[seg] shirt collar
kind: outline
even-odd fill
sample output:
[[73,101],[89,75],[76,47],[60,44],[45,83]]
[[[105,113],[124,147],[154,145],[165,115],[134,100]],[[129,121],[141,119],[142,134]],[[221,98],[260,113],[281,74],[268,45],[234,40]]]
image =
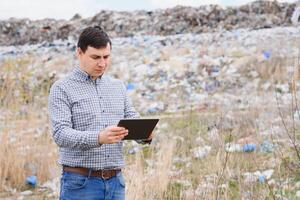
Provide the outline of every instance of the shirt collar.
[[94,81],[88,73],[83,70],[78,66],[76,67],[75,68],[73,72],[75,76],[76,77],[84,81],[93,81],[97,83],[99,83],[103,75],[99,77]]

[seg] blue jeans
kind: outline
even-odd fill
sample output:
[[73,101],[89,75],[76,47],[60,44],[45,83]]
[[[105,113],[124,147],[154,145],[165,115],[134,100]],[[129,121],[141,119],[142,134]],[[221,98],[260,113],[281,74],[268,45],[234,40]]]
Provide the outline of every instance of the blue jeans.
[[125,200],[125,185],[124,178],[121,171],[116,176],[106,180],[99,177],[85,176],[80,174],[69,172],[63,171],[61,179],[60,200],[119,200]]

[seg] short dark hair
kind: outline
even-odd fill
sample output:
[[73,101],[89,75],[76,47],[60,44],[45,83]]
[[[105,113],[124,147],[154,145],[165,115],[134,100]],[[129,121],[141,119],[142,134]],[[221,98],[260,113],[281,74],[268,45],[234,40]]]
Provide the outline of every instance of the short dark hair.
[[111,41],[107,33],[99,26],[94,26],[92,27],[88,27],[84,29],[80,35],[77,45],[84,53],[88,47],[89,46],[99,49],[100,48],[105,48],[109,42],[111,49],[112,47]]

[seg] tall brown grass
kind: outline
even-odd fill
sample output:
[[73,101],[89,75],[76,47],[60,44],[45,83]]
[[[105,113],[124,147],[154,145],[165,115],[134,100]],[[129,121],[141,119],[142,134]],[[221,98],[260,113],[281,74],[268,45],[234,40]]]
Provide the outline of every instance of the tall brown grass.
[[[145,148],[133,155],[126,155],[127,165],[124,172],[126,179],[126,191],[127,199],[217,199],[254,199],[295,198],[296,184],[300,182],[299,161],[293,147],[288,141],[288,136],[284,134],[272,134],[265,136],[260,135],[260,123],[270,127],[270,134],[272,125],[282,126],[278,120],[277,105],[260,106],[250,105],[247,109],[239,110],[232,109],[230,114],[221,108],[207,111],[192,109],[184,113],[161,117],[160,125],[156,132],[156,137],[151,146]],[[49,88],[54,80],[46,74],[38,79],[30,72],[31,58],[24,58],[15,60],[7,60],[1,65],[0,78],[0,109],[1,113],[0,134],[0,192],[7,196],[14,195],[12,190],[22,191],[29,188],[25,183],[25,178],[29,175],[38,175],[38,187],[48,180],[58,177],[60,169],[57,163],[57,148],[51,137],[47,114],[47,97]],[[241,152],[229,153],[225,152],[225,143],[234,142],[249,136],[259,146],[264,139],[276,145],[275,151],[268,153],[262,153],[258,150],[250,153]],[[261,183],[257,179],[248,183],[243,175],[247,172],[263,171],[267,169],[275,169],[271,179]],[[258,71],[259,76],[266,79],[273,79],[273,75],[276,71],[287,70],[282,65],[276,64],[271,71],[263,68]],[[207,155],[200,159],[193,156],[193,148],[209,145],[213,148]],[[295,126],[293,134],[297,144],[299,143],[299,125],[292,126],[291,121],[287,121],[289,130]],[[278,71],[278,81],[287,81],[288,73]],[[289,107],[282,110],[282,118],[288,119],[291,113]],[[217,137],[212,139],[208,132],[213,128],[217,129]],[[57,196],[48,198],[40,194],[38,190],[34,190],[36,195],[40,195],[40,199],[57,199]],[[269,120],[263,117],[265,113],[269,113]],[[129,142],[125,148],[131,148]]]

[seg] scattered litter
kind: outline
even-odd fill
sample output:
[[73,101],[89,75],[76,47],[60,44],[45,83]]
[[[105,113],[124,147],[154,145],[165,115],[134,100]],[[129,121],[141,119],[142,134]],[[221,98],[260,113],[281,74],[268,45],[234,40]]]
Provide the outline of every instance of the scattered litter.
[[260,151],[266,153],[270,153],[274,151],[274,144],[269,142],[269,141],[266,140],[264,141],[263,142],[260,146]]
[[137,145],[139,146],[134,146],[134,147],[128,150],[128,154],[135,154],[139,152],[143,149],[143,146],[141,145]]
[[250,144],[252,143],[243,145],[243,151],[246,152],[252,152],[256,150],[256,144]]
[[37,177],[35,176],[29,176],[27,177],[26,178],[26,183],[32,186],[33,187],[35,187],[37,183]]
[[207,145],[203,147],[198,147],[192,150],[194,158],[202,159],[203,158],[207,156],[211,150],[211,146],[207,146]]
[[226,153],[227,152],[231,152],[229,153],[236,152],[242,152],[243,150],[243,146],[241,144],[227,143],[225,146]]

